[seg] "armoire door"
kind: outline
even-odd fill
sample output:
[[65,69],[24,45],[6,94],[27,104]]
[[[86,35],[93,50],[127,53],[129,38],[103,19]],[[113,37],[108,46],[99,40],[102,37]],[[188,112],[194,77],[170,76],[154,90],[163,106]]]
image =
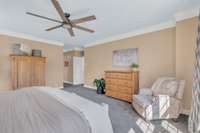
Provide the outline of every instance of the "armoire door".
[[14,56],[11,56],[11,75],[12,89],[14,90],[18,88],[18,78],[17,74],[18,72],[17,67],[18,69],[17,65],[18,67],[18,58]]
[[32,62],[31,58],[23,56],[21,57],[17,57],[17,88],[20,88],[27,87],[31,86],[31,68]]
[[45,84],[45,58],[35,57],[32,59],[32,75],[31,73],[32,77],[31,75],[32,79],[32,86],[44,86]]

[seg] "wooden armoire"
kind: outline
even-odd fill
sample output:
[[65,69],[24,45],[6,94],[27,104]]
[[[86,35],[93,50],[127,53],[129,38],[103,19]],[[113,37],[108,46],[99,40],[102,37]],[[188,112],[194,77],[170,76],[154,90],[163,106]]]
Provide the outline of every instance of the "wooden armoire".
[[11,68],[12,86],[13,90],[18,89],[25,87],[36,86],[44,86],[45,84],[45,62],[46,58],[44,57],[25,56],[23,56],[11,55]]

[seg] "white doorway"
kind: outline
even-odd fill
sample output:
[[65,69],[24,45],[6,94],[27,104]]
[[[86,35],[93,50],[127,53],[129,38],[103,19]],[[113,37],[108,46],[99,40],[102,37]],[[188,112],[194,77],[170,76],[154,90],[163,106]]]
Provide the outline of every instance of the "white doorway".
[[73,60],[73,84],[75,85],[79,85],[84,84],[84,57],[75,57],[74,55]]

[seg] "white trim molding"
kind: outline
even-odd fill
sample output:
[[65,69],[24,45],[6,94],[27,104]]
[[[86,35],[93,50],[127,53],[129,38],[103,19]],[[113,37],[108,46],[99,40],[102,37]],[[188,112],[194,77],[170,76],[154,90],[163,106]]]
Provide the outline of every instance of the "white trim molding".
[[64,50],[64,52],[77,51],[83,51],[85,49],[81,48],[76,47],[78,48],[68,49]]
[[13,31],[4,30],[0,30],[0,35],[4,35],[18,38],[27,39],[28,40],[41,42],[53,45],[62,46],[64,46],[64,43],[51,40],[41,38],[26,34],[22,33],[13,32]]
[[95,90],[97,90],[97,88],[93,86],[91,86],[84,84],[84,87],[87,88]]
[[155,25],[141,29],[131,32],[122,34],[120,35],[113,36],[108,38],[93,42],[90,43],[85,45],[84,48],[90,47],[98,45],[102,45],[107,43],[124,39],[136,36],[141,35],[148,33],[154,32],[162,30],[169,28],[175,27],[176,26],[176,22],[191,18],[197,16],[198,16],[198,15],[200,11],[200,7],[194,7],[196,8],[189,9],[184,11],[178,12],[175,14],[174,15],[174,19],[171,20],[166,22]]
[[174,17],[176,21],[176,22],[180,21],[194,17],[198,16],[199,15],[200,7],[196,7],[196,8],[191,9],[176,13],[174,16]]
[[59,89],[63,89],[64,87],[65,86],[60,86]]
[[181,114],[188,115],[189,117],[190,111],[189,109],[188,109],[182,109]]
[[170,28],[175,27],[175,21],[167,21],[169,22],[162,23],[148,27],[141,29],[131,32],[123,34],[110,37],[106,39],[101,40],[90,43],[86,45],[85,44],[85,48],[90,47],[97,45],[104,44],[106,43],[115,41],[124,39],[140,35],[153,32],[159,31],[161,30]]
[[73,85],[73,82],[69,81],[64,81],[64,83],[71,84]]
[[68,84],[75,85],[83,85],[81,84],[77,84],[73,82],[69,81],[65,81],[63,82]]

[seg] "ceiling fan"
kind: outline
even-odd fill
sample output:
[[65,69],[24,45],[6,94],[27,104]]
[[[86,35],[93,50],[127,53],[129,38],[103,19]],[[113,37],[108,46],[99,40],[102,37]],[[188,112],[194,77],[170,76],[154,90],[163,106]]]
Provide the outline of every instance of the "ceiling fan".
[[83,27],[79,25],[78,24],[89,21],[95,20],[97,18],[94,15],[80,18],[78,19],[71,20],[70,18],[70,14],[68,13],[64,13],[64,12],[61,7],[58,1],[56,0],[51,0],[52,3],[60,16],[62,20],[63,21],[58,20],[43,16],[29,12],[26,12],[26,14],[30,15],[44,19],[55,22],[59,23],[60,24],[53,27],[46,29],[46,31],[50,31],[55,29],[63,27],[63,28],[67,29],[69,33],[71,36],[75,36],[73,29],[73,28],[77,28],[77,29],[81,30],[91,33],[95,32],[94,31],[94,30]]

